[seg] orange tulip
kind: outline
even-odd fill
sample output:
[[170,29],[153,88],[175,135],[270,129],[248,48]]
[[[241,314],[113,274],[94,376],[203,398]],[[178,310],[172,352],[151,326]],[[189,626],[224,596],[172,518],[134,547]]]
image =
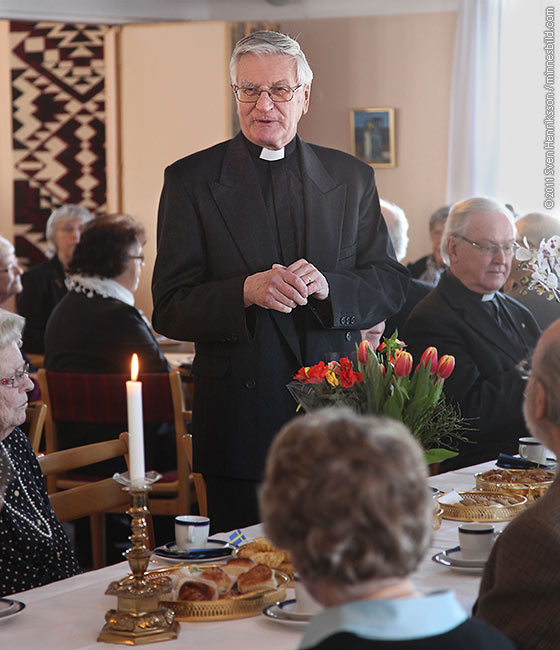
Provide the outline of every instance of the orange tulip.
[[437,373],[439,377],[443,379],[447,379],[454,370],[455,362],[455,358],[451,355],[443,355],[440,360],[437,369]]
[[438,367],[438,355],[437,350],[434,346],[429,346],[423,353],[419,362],[419,366],[423,366],[429,369],[432,374],[434,374]]
[[367,339],[363,339],[360,343],[358,347],[358,359],[364,366],[367,362],[370,351],[373,351],[372,347],[370,343]]
[[396,359],[394,363],[394,373],[399,377],[405,377],[409,375],[412,369],[413,363],[413,359],[411,353],[401,350],[396,354]]

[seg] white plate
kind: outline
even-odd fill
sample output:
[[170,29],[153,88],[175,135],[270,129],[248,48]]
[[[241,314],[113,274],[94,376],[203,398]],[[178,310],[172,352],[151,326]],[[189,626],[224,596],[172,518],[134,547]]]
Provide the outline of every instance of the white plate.
[[157,560],[172,564],[192,564],[211,563],[231,557],[233,551],[235,547],[227,542],[220,540],[215,540],[209,539],[204,548],[197,549],[193,549],[186,551],[178,551],[175,542],[171,542],[154,550],[153,554]]
[[296,601],[295,599],[290,599],[268,606],[263,610],[263,614],[274,621],[285,624],[302,626],[300,625],[305,625],[309,622],[313,615],[300,612],[297,608]]
[[19,613],[25,608],[25,604],[19,601],[12,600],[4,598],[0,598],[0,622],[1,622],[10,617]]
[[437,563],[459,572],[474,574],[481,574],[486,563],[485,561],[477,560],[467,560],[462,557],[461,550],[459,546],[445,550],[433,556],[432,560]]

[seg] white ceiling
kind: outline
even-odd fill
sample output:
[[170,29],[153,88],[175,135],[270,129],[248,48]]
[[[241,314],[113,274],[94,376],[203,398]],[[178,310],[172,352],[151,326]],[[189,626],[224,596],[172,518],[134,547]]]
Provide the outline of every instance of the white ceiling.
[[181,21],[225,20],[230,21],[272,21],[389,14],[457,11],[460,0],[72,0],[0,0],[0,19],[23,20],[33,21],[42,20],[101,23],[109,24]]

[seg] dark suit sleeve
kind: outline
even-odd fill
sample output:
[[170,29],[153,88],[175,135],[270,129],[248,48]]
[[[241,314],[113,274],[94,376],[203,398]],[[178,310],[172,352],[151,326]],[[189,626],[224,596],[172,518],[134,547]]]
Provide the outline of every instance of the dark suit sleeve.
[[166,168],[164,185],[159,205],[157,238],[158,250],[154,271],[152,286],[154,301],[153,323],[155,330],[177,340],[238,342],[249,339],[243,300],[243,286],[246,274],[236,275],[222,279],[210,278],[205,230],[203,226],[204,216],[195,204],[183,182],[173,167]]
[[462,416],[466,418],[472,418],[471,424],[476,430],[468,433],[469,439],[487,442],[504,439],[510,442],[516,440],[519,435],[526,435],[520,407],[523,399],[525,384],[516,369],[514,360],[495,349],[491,341],[461,320],[460,315],[439,303],[426,302],[435,294],[431,294],[417,305],[406,324],[403,337],[417,364],[425,348],[435,345],[440,355],[447,354],[455,356],[455,369],[449,378],[445,380],[444,391],[447,397],[459,404]]
[[35,273],[25,273],[22,277],[22,291],[17,297],[17,309],[19,314],[25,317],[26,321],[23,333],[23,349],[28,353],[44,354],[44,336],[46,325],[52,309],[51,301],[49,299],[41,278]]
[[404,303],[408,288],[409,280],[408,270],[396,261],[384,219],[381,214],[373,171],[370,171],[365,191],[360,198],[358,219],[357,238],[353,244],[341,250],[336,270],[323,271],[329,285],[329,299],[322,304],[318,301],[312,301],[311,306],[324,327],[336,329],[354,328],[366,329],[396,313]]

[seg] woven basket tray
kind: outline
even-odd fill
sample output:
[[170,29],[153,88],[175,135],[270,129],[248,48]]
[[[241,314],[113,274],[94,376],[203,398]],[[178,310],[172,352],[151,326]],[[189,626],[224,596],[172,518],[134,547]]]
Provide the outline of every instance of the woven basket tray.
[[[199,622],[245,618],[259,615],[264,608],[285,599],[287,586],[289,581],[289,576],[278,570],[274,570],[278,588],[263,592],[249,593],[212,601],[200,601],[196,602],[161,600],[161,604],[174,612],[176,620],[183,621]],[[179,565],[171,568],[159,569],[147,572],[148,577],[158,577],[164,575],[170,575],[183,566]],[[206,564],[204,568],[211,566]]]
[[[489,472],[483,472],[475,474],[477,489],[494,492],[505,492],[525,496],[529,502],[534,501],[544,495],[554,480],[554,472],[546,472],[550,474],[550,480],[546,481],[532,482],[512,482],[492,480],[487,480],[485,477]],[[507,473],[514,476],[527,472],[527,470],[514,470],[507,470]]]
[[[511,506],[499,504],[488,506],[481,505],[473,506],[467,506],[441,503],[440,498],[438,502],[443,509],[443,513],[442,517],[449,520],[466,521],[504,521],[512,519],[527,506],[527,497],[520,495],[515,495],[519,501]],[[462,496],[485,494],[490,497],[495,495],[497,491],[480,491],[464,491],[457,493]]]

